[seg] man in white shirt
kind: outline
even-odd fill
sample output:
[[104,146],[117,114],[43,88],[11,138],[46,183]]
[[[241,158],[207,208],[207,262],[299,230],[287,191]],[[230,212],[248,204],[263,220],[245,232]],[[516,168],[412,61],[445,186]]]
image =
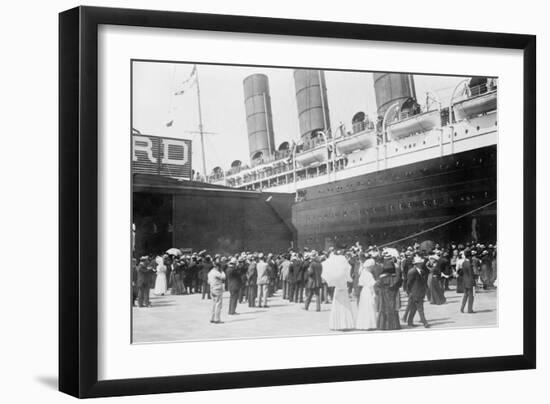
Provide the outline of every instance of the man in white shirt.
[[262,300],[263,302],[263,307],[268,307],[267,304],[268,295],[267,291],[269,282],[268,269],[268,265],[265,260],[264,256],[260,252],[259,257],[259,261],[257,265],[257,283],[258,307],[262,307]]
[[218,266],[220,264],[215,264],[208,273],[208,283],[210,287],[210,291],[212,299],[212,313],[210,322],[216,324],[222,323],[221,318],[221,313],[223,297],[224,287],[225,286],[224,282],[226,277],[224,273],[220,270]]
[[289,281],[288,283],[289,268],[291,264],[290,260],[288,255],[284,255],[284,259],[280,265],[280,274],[282,282],[283,294],[283,299],[288,299],[289,297]]

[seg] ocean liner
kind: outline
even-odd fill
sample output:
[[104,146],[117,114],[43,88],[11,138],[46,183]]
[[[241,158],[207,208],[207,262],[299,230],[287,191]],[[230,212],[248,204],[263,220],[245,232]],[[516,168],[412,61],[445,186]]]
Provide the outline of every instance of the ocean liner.
[[206,180],[210,183],[239,189],[276,193],[293,193],[296,199],[292,207],[292,224],[296,229],[298,247],[322,248],[351,245],[357,241],[368,245],[427,239],[458,242],[480,240],[494,242],[496,238],[497,140],[498,129],[497,110],[497,78],[467,77],[455,87],[447,105],[443,105],[434,97],[427,96],[423,106],[417,99],[413,75],[396,73],[373,73],[377,118],[371,119],[363,112],[358,112],[352,117],[349,129],[343,124],[333,127],[330,122],[325,75],[321,70],[294,70],[294,76],[300,133],[299,140],[275,146],[268,76],[261,74],[249,75],[243,83],[250,156],[250,165],[235,160],[227,171],[218,166]]

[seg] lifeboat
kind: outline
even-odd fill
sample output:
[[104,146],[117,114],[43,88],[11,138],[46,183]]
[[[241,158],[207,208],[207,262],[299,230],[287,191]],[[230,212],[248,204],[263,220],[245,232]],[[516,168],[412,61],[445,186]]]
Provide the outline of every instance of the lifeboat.
[[455,119],[458,121],[492,111],[497,109],[497,90],[495,90],[462,100],[453,104],[453,110],[455,114]]
[[358,133],[338,138],[335,141],[336,150],[338,154],[348,154],[354,151],[359,150],[370,148],[376,145],[376,131],[364,131]]
[[388,124],[387,128],[390,138],[397,139],[416,133],[420,133],[427,132],[437,127],[441,127],[441,118],[439,110],[433,110],[413,115],[401,120]]
[[296,154],[295,161],[299,163],[303,167],[309,166],[314,163],[319,163],[326,162],[328,158],[327,147],[324,143],[316,147],[309,149],[300,153]]

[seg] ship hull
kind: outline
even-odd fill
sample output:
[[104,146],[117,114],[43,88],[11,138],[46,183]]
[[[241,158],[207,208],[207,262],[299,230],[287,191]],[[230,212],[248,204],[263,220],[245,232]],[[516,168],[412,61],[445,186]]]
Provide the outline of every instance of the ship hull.
[[366,174],[311,187],[301,190],[301,199],[293,205],[293,223],[297,231],[299,247],[325,249],[332,246],[345,248],[358,241],[365,245],[392,243],[400,246],[429,239],[439,242],[457,242],[473,241],[496,242],[497,153],[495,145],[485,147]]

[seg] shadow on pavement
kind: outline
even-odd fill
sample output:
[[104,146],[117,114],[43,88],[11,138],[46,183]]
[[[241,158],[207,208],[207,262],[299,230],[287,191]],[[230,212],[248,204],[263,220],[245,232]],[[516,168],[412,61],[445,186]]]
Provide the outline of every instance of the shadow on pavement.
[[49,375],[51,376],[37,376],[36,379],[38,382],[49,388],[53,389],[58,390],[58,380],[57,376],[53,376]]

